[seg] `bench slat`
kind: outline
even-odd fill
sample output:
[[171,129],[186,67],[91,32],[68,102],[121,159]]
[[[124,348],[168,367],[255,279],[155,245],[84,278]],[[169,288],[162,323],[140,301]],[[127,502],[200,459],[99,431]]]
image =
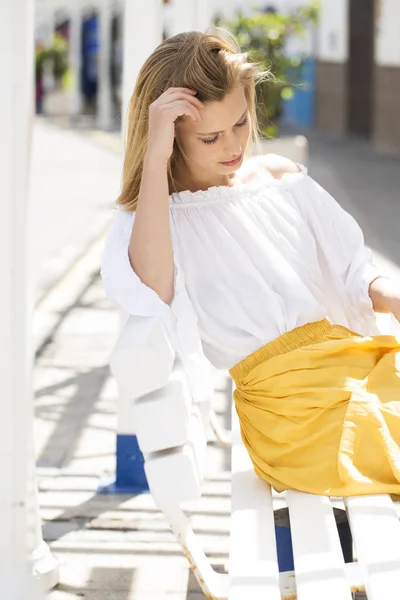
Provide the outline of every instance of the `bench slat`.
[[380,495],[378,496],[352,497],[345,500],[350,524],[358,560],[369,600],[384,600],[388,598],[400,598],[400,524],[392,501],[388,495]]
[[289,508],[298,600],[321,600],[321,590],[323,590],[323,600],[351,600],[352,596],[346,576],[345,565],[332,507],[329,498],[289,490],[286,495]]
[[253,467],[247,452],[241,440],[239,423],[234,405],[232,411],[232,432],[233,436],[232,451],[232,509],[230,563],[229,571],[231,575],[229,594],[229,600],[241,600],[245,599],[258,600],[281,600],[271,491],[270,487],[264,482],[255,476]]
[[189,501],[196,502],[201,496],[201,478],[198,472],[198,467],[196,458],[193,449],[188,444],[184,446],[164,453],[160,453],[145,461],[145,472],[151,493],[157,506],[163,510],[167,506],[177,506],[181,503]]
[[110,368],[118,383],[119,395],[128,401],[138,398],[155,390],[162,389],[168,382],[174,363],[175,353],[161,318],[157,317],[142,317],[130,315],[121,333],[110,358]]
[[180,447],[168,451],[145,455],[145,470],[150,489],[156,503],[160,507],[177,505],[189,501],[197,501],[201,496],[202,481],[204,473],[207,440],[199,408],[193,404],[189,421],[189,431],[187,443]]
[[148,394],[132,402],[131,414],[141,453],[151,453],[183,445],[187,442],[190,432],[190,425],[191,397],[183,371],[179,368],[172,371],[167,385],[163,388]]

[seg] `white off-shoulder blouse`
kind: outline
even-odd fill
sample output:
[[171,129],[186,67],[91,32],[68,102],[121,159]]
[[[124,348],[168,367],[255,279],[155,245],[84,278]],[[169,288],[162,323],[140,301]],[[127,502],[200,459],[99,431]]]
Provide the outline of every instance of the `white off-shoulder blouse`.
[[162,317],[181,358],[194,394],[204,394],[204,371],[210,362],[216,368],[228,369],[263,345],[295,327],[325,318],[363,335],[379,334],[368,289],[371,281],[380,275],[373,263],[370,250],[365,247],[363,233],[355,220],[319,185],[309,176],[305,167],[300,167],[300,173],[286,174],[279,180],[260,175],[254,182],[228,186],[212,187],[205,191],[176,193],[170,196],[170,214],[175,267],[175,294],[171,306],[165,304],[153,290],[142,283],[131,267],[128,256],[128,247],[135,214],[117,210],[103,251],[101,273],[107,294],[131,315]]

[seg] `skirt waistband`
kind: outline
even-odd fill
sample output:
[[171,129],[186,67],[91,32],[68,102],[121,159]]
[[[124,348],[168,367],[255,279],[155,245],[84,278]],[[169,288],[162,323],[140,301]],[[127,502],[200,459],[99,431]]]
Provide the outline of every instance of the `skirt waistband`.
[[353,332],[339,325],[334,325],[326,319],[320,321],[308,323],[285,333],[276,339],[268,343],[256,351],[245,358],[230,369],[229,372],[236,384],[244,379],[252,369],[271,358],[291,351],[316,342],[320,339],[333,328],[339,328],[346,331],[350,336]]

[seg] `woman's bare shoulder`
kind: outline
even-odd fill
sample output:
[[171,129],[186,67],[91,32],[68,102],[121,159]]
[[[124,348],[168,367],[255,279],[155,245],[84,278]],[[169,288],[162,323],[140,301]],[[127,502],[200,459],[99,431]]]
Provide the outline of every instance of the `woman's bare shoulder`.
[[300,170],[298,166],[291,160],[282,156],[275,154],[269,153],[271,154],[265,154],[260,157],[263,165],[275,179],[281,179],[285,174],[290,173],[298,173]]
[[250,182],[257,179],[261,176],[268,176],[279,181],[285,174],[292,173],[297,173],[300,171],[298,166],[291,160],[276,154],[268,153],[270,154],[258,155],[254,155],[247,159],[237,175],[238,180],[245,182]]

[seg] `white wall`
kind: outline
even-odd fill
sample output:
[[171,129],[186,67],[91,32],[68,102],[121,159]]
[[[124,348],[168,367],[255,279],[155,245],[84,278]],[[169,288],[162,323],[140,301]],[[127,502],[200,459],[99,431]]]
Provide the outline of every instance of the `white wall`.
[[321,14],[318,39],[318,56],[320,60],[335,62],[346,62],[348,57],[348,0],[321,0]]
[[377,4],[376,11],[376,29],[375,52],[375,59],[377,64],[383,66],[400,66],[400,0],[376,0]]

